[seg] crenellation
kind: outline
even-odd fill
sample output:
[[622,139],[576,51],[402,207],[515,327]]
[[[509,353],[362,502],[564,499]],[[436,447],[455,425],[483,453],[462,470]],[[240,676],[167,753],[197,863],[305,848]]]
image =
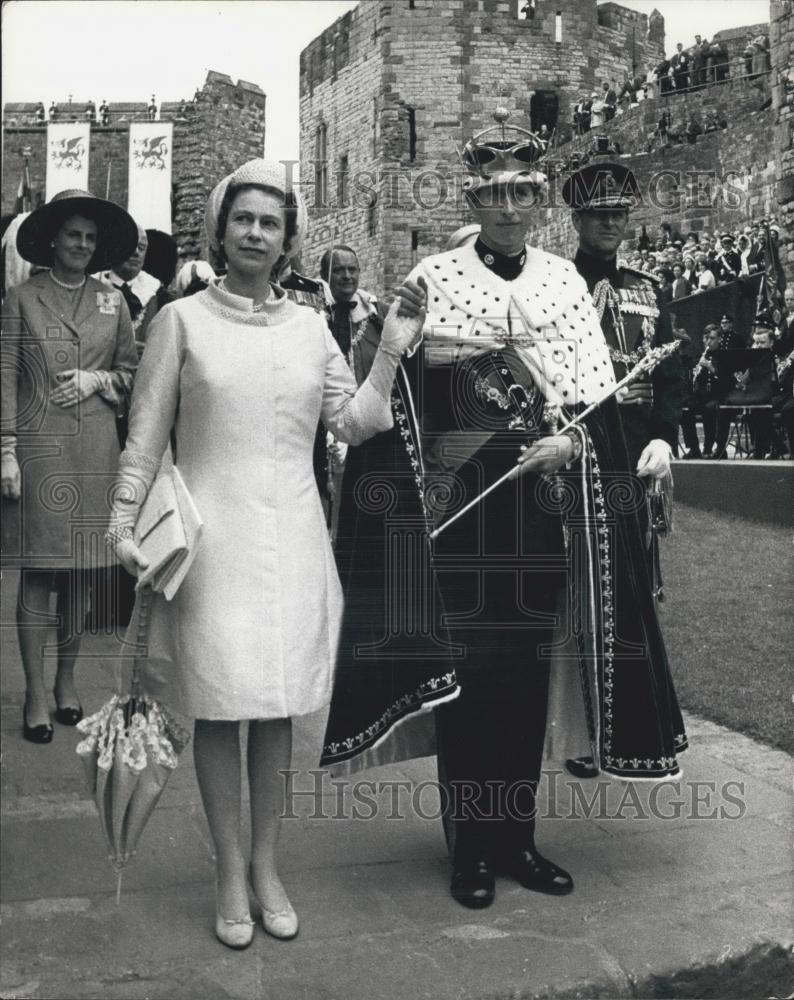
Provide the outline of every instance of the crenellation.
[[[266,94],[256,84],[241,80],[236,83],[227,74],[210,70],[203,86],[193,100],[165,102],[159,107],[159,120],[173,122],[172,183],[172,230],[184,258],[207,257],[208,249],[203,227],[204,207],[212,187],[225,175],[247,160],[264,155]],[[91,146],[89,160],[89,190],[126,207],[127,201],[129,142],[129,123],[148,119],[148,106],[143,102],[115,102],[109,104],[108,125],[91,123]],[[2,209],[5,214],[13,207],[24,162],[27,157],[32,192],[44,194],[46,179],[47,126],[43,121],[35,125],[11,124],[18,116],[16,110],[21,105],[5,104],[4,109],[4,139]],[[85,106],[73,104],[79,111],[70,117],[82,120]],[[70,116],[63,114],[59,120],[68,121]],[[36,104],[23,106],[35,110]]]

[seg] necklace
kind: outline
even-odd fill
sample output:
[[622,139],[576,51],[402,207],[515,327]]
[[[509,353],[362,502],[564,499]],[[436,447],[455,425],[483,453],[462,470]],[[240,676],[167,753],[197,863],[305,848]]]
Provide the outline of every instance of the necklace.
[[[264,310],[265,302],[269,300],[267,298],[260,303],[254,302],[252,306],[252,312],[258,313]],[[227,288],[225,277],[220,280],[219,285],[222,289],[230,294],[236,294],[229,292],[228,287]]]
[[51,269],[48,273],[53,282],[60,287],[72,291],[80,288],[86,283],[86,276],[84,275],[81,281],[75,284],[71,284],[60,280],[53,273]]

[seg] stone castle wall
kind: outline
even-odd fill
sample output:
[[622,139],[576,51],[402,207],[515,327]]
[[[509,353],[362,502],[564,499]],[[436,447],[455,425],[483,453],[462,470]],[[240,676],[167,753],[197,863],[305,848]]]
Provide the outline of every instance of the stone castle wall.
[[[246,160],[263,155],[265,130],[265,95],[257,85],[242,80],[236,84],[225,74],[209,71],[203,87],[192,102],[161,104],[159,121],[173,121],[172,186],[172,211],[173,233],[184,258],[206,257],[207,250],[203,227],[204,208],[209,192],[219,179]],[[89,190],[126,207],[129,146],[129,121],[146,119],[145,104],[112,104],[109,125],[92,124],[89,163]],[[35,124],[35,104],[13,104],[4,107],[2,202],[2,213],[12,212],[27,149],[32,193],[44,195],[46,172],[46,124]],[[82,114],[67,114],[68,104],[61,104],[59,120],[82,119]]]
[[780,240],[781,258],[789,287],[794,285],[794,4],[789,1],[784,3],[773,2],[770,24],[770,38],[772,62],[772,100],[775,155],[775,179],[781,234]]
[[[330,208],[336,207],[336,172],[341,157],[346,155],[350,178],[359,177],[359,200],[338,214],[337,238],[358,248],[362,262],[362,284],[378,292],[394,288],[419,258],[442,249],[449,234],[465,221],[465,209],[459,195],[460,173],[453,150],[474,132],[492,124],[492,112],[499,103],[511,111],[511,122],[529,127],[534,93],[547,90],[557,95],[560,122],[567,122],[582,92],[599,88],[603,79],[622,79],[632,66],[618,65],[618,52],[632,51],[626,33],[633,27],[635,57],[642,69],[657,62],[663,49],[663,23],[649,33],[647,18],[627,12],[610,26],[599,24],[595,0],[564,0],[539,4],[534,20],[519,20],[515,0],[385,0],[360,4],[307,46],[301,57],[301,171],[306,193],[314,191],[314,161],[318,126],[326,124]],[[328,209],[315,204],[303,267],[312,274],[331,237]],[[561,12],[562,42],[556,43],[557,11]],[[367,187],[377,199],[374,209],[367,202]]]

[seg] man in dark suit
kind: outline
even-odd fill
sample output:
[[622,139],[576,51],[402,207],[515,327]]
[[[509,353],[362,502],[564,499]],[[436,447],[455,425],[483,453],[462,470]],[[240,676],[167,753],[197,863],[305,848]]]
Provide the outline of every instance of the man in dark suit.
[[674,76],[675,90],[682,91],[687,89],[689,85],[689,58],[688,54],[683,48],[682,43],[678,43],[676,52],[673,56],[671,60]]
[[607,122],[611,120],[615,117],[617,105],[617,94],[614,83],[610,84],[608,81],[604,81],[602,88],[602,100],[604,104],[604,121]]
[[695,44],[689,49],[690,65],[690,83],[693,88],[699,88],[705,83],[705,74],[706,56],[703,50],[703,45],[701,35],[695,35]]

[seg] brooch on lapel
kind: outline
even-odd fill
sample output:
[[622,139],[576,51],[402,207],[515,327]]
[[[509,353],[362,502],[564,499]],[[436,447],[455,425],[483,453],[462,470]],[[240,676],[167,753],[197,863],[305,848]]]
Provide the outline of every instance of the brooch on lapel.
[[96,292],[97,306],[101,314],[110,315],[117,315],[118,311],[119,293],[112,291],[106,292]]

